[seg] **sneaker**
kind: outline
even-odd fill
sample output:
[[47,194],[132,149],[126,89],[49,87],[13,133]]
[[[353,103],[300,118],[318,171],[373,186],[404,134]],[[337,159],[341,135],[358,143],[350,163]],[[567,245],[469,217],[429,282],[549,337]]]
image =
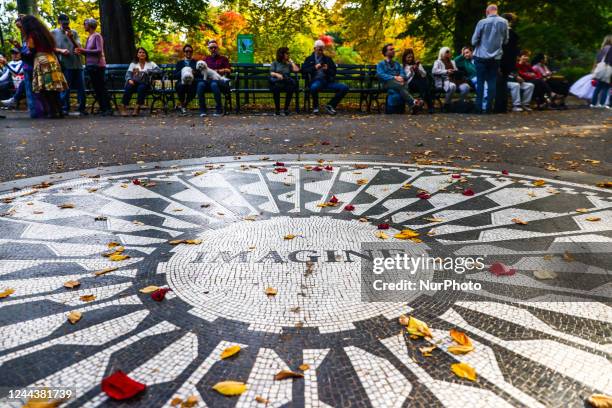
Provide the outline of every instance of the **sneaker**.
[[325,108],[326,112],[331,115],[336,115],[337,113],[337,111],[330,105],[326,105]]
[[596,105],[590,104],[589,107],[592,108],[601,108],[602,106],[603,105],[597,104]]
[[1,104],[6,107],[13,108],[16,106],[16,103],[13,97],[10,98],[5,100],[0,101],[0,105]]
[[317,107],[313,109],[312,113],[315,114],[319,114],[319,108]]
[[280,114],[281,114],[279,110],[275,110],[274,115],[276,116],[280,116]]
[[180,113],[182,116],[186,116],[188,113],[186,108],[182,107],[180,109]]
[[612,107],[609,105],[603,105],[603,108],[606,109],[612,109]]
[[526,105],[523,105],[522,108],[523,110],[529,112],[533,110],[528,106]]
[[290,115],[290,111],[288,110],[284,110],[283,113],[284,116],[288,116]]
[[513,112],[522,112],[525,110],[522,107],[518,106],[514,106],[512,109]]
[[202,112],[198,115],[201,117],[206,117],[207,115],[207,113],[206,112]]
[[75,111],[71,112],[70,113],[69,111],[68,116],[80,116],[82,115],[81,112]]
[[223,113],[218,111],[215,111],[212,116],[214,117],[218,117],[223,116]]

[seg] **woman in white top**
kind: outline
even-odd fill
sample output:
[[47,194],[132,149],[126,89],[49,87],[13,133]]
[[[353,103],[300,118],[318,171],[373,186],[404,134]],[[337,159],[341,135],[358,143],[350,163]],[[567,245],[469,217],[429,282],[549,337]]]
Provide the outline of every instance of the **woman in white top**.
[[457,90],[460,94],[460,100],[463,102],[471,87],[466,83],[457,83],[455,79],[457,68],[454,62],[451,58],[451,53],[449,47],[442,47],[439,52],[439,57],[434,63],[432,70],[436,89],[441,89],[445,91],[445,108],[448,108],[451,102],[453,93]]
[[431,96],[429,83],[427,79],[427,74],[420,61],[416,59],[413,49],[407,48],[402,55],[402,66],[407,78],[410,93],[418,92],[423,100],[424,99],[427,105],[429,113],[434,113],[434,108],[433,101]]
[[135,60],[129,66],[125,76],[126,82],[120,112],[122,116],[127,116],[127,107],[129,104],[133,93],[137,92],[137,105],[132,116],[139,116],[141,107],[145,102],[146,93],[151,87],[151,75],[160,72],[160,68],[153,62],[149,61],[148,52],[141,47],[137,49]]

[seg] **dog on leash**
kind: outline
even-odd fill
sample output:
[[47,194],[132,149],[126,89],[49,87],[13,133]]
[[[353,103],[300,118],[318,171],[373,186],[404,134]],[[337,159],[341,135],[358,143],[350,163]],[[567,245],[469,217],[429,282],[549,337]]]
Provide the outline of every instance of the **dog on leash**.
[[214,70],[208,67],[205,61],[200,60],[196,64],[196,69],[200,72],[202,76],[204,81],[208,80],[208,79],[216,81],[228,81],[229,79],[222,76]]
[[181,69],[181,82],[182,84],[187,86],[191,85],[194,81],[194,73],[192,68],[188,66],[186,66]]

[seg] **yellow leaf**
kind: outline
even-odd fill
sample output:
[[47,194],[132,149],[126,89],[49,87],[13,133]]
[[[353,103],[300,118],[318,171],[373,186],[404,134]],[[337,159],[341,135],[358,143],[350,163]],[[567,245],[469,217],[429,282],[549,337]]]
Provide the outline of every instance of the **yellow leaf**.
[[530,183],[537,187],[544,186],[542,185],[546,184],[546,181],[545,181],[541,179],[537,179],[539,180],[534,180]]
[[278,293],[277,289],[271,287],[267,287],[265,290],[265,294],[269,296],[274,296]]
[[183,240],[183,243],[191,245],[198,245],[202,243],[202,240],[200,239],[185,239],[187,240]]
[[305,371],[309,369],[311,367],[307,364],[302,364],[298,367],[301,371]]
[[303,378],[304,376],[303,374],[288,370],[282,370],[276,374],[274,378],[276,380],[281,380],[289,378]]
[[80,282],[76,280],[69,280],[64,283],[63,286],[70,289],[74,288],[78,286],[80,286]]
[[585,218],[586,221],[595,222],[602,220],[600,219],[602,218],[598,217],[592,216],[594,217],[589,217]]
[[437,348],[437,346],[435,345],[430,345],[432,346],[419,347],[419,351],[421,352],[423,356],[428,357],[432,355],[433,350]]
[[428,337],[432,338],[433,336],[428,326],[425,322],[419,320],[411,316],[410,316],[407,328],[408,334],[421,337]]
[[451,337],[454,341],[460,345],[465,346],[472,346],[471,341],[467,335],[463,332],[460,331],[453,328],[454,329],[451,329],[449,333]]
[[76,324],[82,317],[82,313],[78,311],[72,311],[66,315],[70,323],[72,324]]
[[270,401],[267,399],[261,396],[256,396],[255,399],[256,402],[264,404],[269,404]]
[[64,401],[60,399],[54,400],[47,398],[30,398],[21,408],[56,408],[60,406]]
[[292,234],[288,234],[284,236],[284,240],[291,240],[295,238],[296,236]]
[[375,234],[376,237],[380,239],[387,239],[390,237],[387,234],[382,231],[376,231]]
[[108,248],[112,248],[120,246],[121,244],[117,242],[111,241],[113,242],[109,242],[107,245]]
[[159,289],[159,287],[157,286],[152,285],[140,289],[139,292],[146,294],[151,293]]
[[174,407],[177,406],[183,402],[182,398],[178,397],[176,397],[172,399],[170,403],[170,406]]
[[80,296],[80,300],[84,302],[90,302],[96,299],[96,296],[92,294],[86,294],[88,295],[84,295]]
[[475,381],[477,377],[476,371],[471,366],[466,363],[456,363],[451,365],[451,371],[456,375],[461,378],[467,379],[471,381]]
[[241,348],[239,345],[233,345],[224,349],[220,357],[221,359],[225,359],[230,357],[240,352]]
[[186,400],[182,402],[181,407],[182,408],[192,408],[197,406],[199,401],[198,397],[195,395],[190,395]]
[[403,189],[409,189],[413,186],[411,184],[407,183],[404,184],[400,187]]
[[555,272],[546,270],[537,270],[533,272],[533,273],[536,278],[542,280],[554,279],[558,276]]
[[469,345],[457,345],[449,346],[447,350],[451,353],[454,354],[465,354],[474,350],[474,348],[471,344]]
[[1,292],[0,293],[0,299],[3,298],[5,298],[9,296],[15,292],[15,290],[11,288],[8,288]]
[[118,269],[118,267],[110,267],[103,269],[94,273],[96,277],[97,276],[100,276],[110,272],[114,271]]
[[406,240],[418,237],[420,234],[417,232],[410,229],[406,229],[401,231],[401,232],[394,235],[395,238],[398,239]]
[[359,185],[366,185],[368,183],[368,179],[359,179],[355,182]]
[[410,318],[408,316],[404,315],[400,315],[398,320],[400,325],[407,326],[409,324]]
[[522,225],[526,225],[529,223],[526,221],[522,220],[518,218],[514,218],[510,220],[513,222],[513,223]]
[[576,212],[583,213],[588,212],[588,209],[584,208],[579,208],[575,210]]
[[603,394],[593,394],[588,398],[588,402],[595,408],[612,408],[612,396],[607,395]]
[[125,260],[130,258],[130,256],[129,255],[125,255],[118,253],[120,254],[114,254],[109,256],[109,259],[116,262]]
[[245,392],[247,388],[245,384],[241,382],[235,381],[223,381],[219,382],[212,387],[213,389],[223,395],[228,396],[232,396],[239,395]]
[[425,217],[424,220],[432,222],[443,222],[444,220],[443,218],[431,217]]

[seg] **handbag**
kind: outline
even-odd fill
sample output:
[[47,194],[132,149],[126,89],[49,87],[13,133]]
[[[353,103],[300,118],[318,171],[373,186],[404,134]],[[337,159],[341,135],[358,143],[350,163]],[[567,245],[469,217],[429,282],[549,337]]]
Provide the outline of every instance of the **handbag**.
[[606,83],[610,83],[612,75],[612,66],[606,63],[607,56],[612,46],[610,46],[600,62],[596,65],[593,71],[593,78],[599,81],[605,82]]

